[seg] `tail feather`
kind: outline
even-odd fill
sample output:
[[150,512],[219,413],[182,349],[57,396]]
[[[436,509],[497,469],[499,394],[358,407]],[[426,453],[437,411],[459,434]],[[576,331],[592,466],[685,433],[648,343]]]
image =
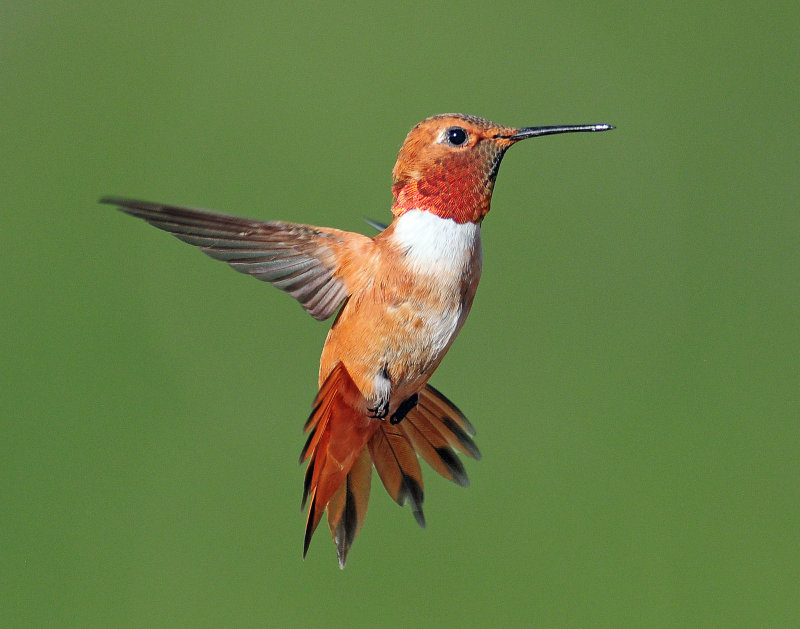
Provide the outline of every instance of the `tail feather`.
[[315,451],[324,432],[330,417],[331,405],[335,396],[330,394],[335,390],[334,386],[341,378],[336,369],[330,374],[333,376],[335,372],[337,377],[330,377],[328,377],[315,398],[312,410],[304,427],[304,431],[308,433],[308,438],[300,454],[299,463],[303,463]]
[[420,394],[417,406],[410,412],[409,416],[423,416],[430,421],[447,440],[452,447],[464,454],[477,460],[481,459],[481,453],[468,432],[474,433],[474,429],[459,410],[452,403],[430,386],[426,386]]
[[327,418],[328,416],[323,406],[331,402],[331,391],[336,388],[341,376],[338,372],[340,369],[346,371],[343,365],[337,364],[323,384],[318,392],[312,405],[312,410],[304,426],[304,432],[308,432],[314,428],[322,418]]
[[382,423],[369,442],[369,450],[376,469],[387,491],[401,507],[409,499],[414,516],[421,527],[426,526],[422,506],[424,498],[422,472],[414,448],[400,427]]
[[464,430],[474,436],[477,432],[471,423],[455,404],[451,401],[443,394],[428,383],[425,388],[420,394],[421,400],[425,401],[433,408],[435,408],[445,415],[448,416]]
[[301,511],[305,509],[307,499],[311,490],[311,482],[312,484],[314,465],[315,461],[311,460],[307,468],[304,478],[303,493],[301,503]]
[[468,486],[469,482],[466,472],[460,460],[451,448],[447,439],[422,412],[410,413],[400,425],[417,452],[437,473],[461,486]]
[[327,508],[328,514],[328,522],[336,545],[340,567],[344,569],[349,550],[364,521],[369,500],[372,471],[372,462],[367,448],[363,447],[345,481],[338,489],[329,503]]
[[302,457],[311,459],[304,484],[304,500],[310,497],[310,502],[304,542],[304,557],[307,551],[312,537],[326,508],[347,477],[364,447],[378,426],[375,421],[365,416],[363,412],[363,397],[342,363],[338,363],[322,386],[307,426],[314,432]]

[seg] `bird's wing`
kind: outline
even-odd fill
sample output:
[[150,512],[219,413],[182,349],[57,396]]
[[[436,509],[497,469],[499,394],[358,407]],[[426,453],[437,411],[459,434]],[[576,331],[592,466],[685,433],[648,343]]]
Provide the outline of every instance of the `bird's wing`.
[[382,222],[366,217],[364,217],[364,221],[379,232],[382,232],[387,229],[388,225]]
[[338,230],[284,222],[264,222],[208,211],[106,196],[101,202],[119,206],[120,210],[140,218],[188,243],[196,246],[213,258],[224,261],[236,270],[272,284],[296,298],[308,313],[318,320],[324,320],[333,315],[348,294],[348,285],[339,270],[349,247],[371,242],[366,236]]

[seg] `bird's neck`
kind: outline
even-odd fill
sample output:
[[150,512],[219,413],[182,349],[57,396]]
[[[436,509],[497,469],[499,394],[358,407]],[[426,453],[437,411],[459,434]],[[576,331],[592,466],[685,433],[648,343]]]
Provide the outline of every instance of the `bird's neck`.
[[441,218],[451,219],[458,223],[474,223],[479,224],[490,209],[491,197],[494,181],[469,168],[462,169],[442,168],[432,170],[417,178],[412,178],[396,181],[392,187],[394,198],[392,212],[396,218],[411,210],[420,210],[429,212]]

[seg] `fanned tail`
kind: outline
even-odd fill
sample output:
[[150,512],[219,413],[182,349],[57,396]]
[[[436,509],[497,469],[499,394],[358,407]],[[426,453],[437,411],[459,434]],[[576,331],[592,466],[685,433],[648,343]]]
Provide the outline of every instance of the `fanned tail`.
[[424,488],[421,469],[417,456],[421,456],[437,473],[461,486],[468,486],[467,474],[456,451],[479,460],[480,453],[471,436],[475,434],[474,428],[455,405],[429,384],[419,393],[418,402],[397,425],[366,416],[364,400],[343,363],[338,363],[321,387],[305,429],[309,434],[299,460],[309,462],[304,481],[303,506],[309,501],[303,556],[307,553],[311,538],[327,508],[328,522],[336,546],[340,567],[344,568],[349,550],[364,521],[368,505],[373,463],[389,495],[400,505],[409,502],[414,516],[420,526],[426,526],[423,511]]

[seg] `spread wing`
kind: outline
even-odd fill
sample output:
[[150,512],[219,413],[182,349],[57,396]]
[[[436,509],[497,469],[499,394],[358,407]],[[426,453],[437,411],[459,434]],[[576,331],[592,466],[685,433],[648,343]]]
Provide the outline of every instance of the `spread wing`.
[[366,236],[338,230],[284,222],[264,222],[208,211],[106,196],[100,202],[116,205],[124,212],[142,219],[156,227],[171,233],[181,240],[197,247],[213,258],[224,261],[236,270],[272,284],[296,298],[308,313],[318,320],[327,319],[336,311],[348,294],[348,286],[338,272],[346,249],[356,241],[370,241]]

